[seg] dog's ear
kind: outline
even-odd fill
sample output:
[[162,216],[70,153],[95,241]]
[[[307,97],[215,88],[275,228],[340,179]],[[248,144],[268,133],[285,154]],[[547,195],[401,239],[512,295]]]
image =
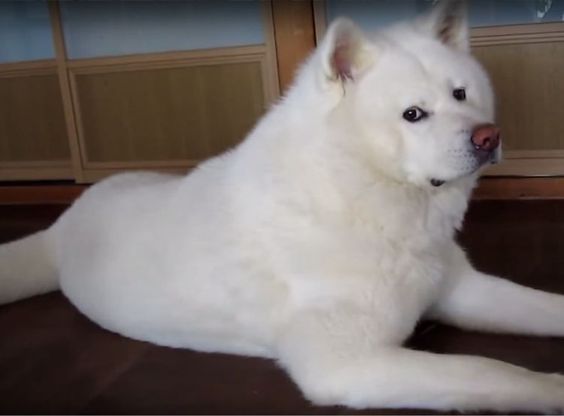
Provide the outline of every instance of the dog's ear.
[[321,63],[324,79],[331,83],[335,82],[342,83],[353,81],[365,70],[373,63],[373,47],[365,37],[360,29],[350,20],[346,18],[338,18],[330,25],[324,38],[319,48]]
[[469,33],[467,18],[467,8],[466,1],[462,0],[439,0],[428,15],[423,18],[423,23],[429,31],[443,43],[458,50],[467,52],[470,50]]

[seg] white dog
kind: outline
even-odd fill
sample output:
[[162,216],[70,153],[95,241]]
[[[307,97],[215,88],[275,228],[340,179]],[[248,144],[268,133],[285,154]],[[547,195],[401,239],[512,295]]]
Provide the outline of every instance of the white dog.
[[475,329],[541,335],[564,336],[564,296],[540,292],[474,270],[452,237],[460,225],[480,167],[495,160],[500,131],[495,127],[493,95],[485,72],[469,53],[468,31],[460,4],[447,1],[414,22],[400,24],[368,38],[351,21],[339,19],[330,26],[323,42],[305,65],[287,96],[260,121],[246,140],[233,151],[210,160],[185,177],[145,173],[119,175],[90,188],[50,229],[0,247],[0,299],[3,303],[60,288],[77,308],[103,327],[127,336],[169,346],[268,357],[278,360],[310,400],[317,404],[363,407],[393,407],[546,411],[564,410],[564,376],[542,374],[486,358],[442,355],[404,349],[402,344],[423,316]]

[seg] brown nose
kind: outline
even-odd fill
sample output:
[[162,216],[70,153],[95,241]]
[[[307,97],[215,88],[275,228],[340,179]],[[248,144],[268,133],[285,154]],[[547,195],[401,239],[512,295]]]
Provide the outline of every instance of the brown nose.
[[495,150],[499,146],[500,140],[500,129],[496,126],[492,124],[484,124],[486,125],[477,126],[472,133],[471,140],[476,150],[488,151],[489,152]]

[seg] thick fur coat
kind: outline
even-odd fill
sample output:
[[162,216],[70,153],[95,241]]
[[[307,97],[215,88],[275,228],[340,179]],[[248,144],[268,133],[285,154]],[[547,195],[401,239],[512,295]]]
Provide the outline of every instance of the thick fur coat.
[[479,169],[496,159],[499,137],[494,122],[494,99],[487,75],[469,53],[467,26],[459,3],[445,2],[427,15],[368,36],[346,19],[332,23],[323,42],[302,68],[293,87],[236,149],[207,161],[185,177],[148,173],[117,175],[90,188],[50,229],[0,247],[0,302],[4,303],[59,288],[79,310],[103,327],[123,335],[162,345],[274,358],[290,375],[308,398],[318,404],[340,404],[355,407],[400,407],[546,411],[564,409],[564,376],[537,373],[481,357],[439,355],[405,349],[401,345],[422,317],[435,318],[465,327],[540,335],[564,335],[564,297],[532,290],[474,270],[452,237],[461,224]]

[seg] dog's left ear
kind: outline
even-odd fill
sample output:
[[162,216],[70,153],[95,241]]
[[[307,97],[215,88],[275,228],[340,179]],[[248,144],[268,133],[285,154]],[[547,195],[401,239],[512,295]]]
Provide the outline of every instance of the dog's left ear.
[[432,10],[429,15],[423,17],[423,23],[427,30],[431,31],[433,35],[446,45],[458,50],[466,52],[470,51],[469,32],[467,17],[467,8],[466,1],[462,0],[439,0]]

